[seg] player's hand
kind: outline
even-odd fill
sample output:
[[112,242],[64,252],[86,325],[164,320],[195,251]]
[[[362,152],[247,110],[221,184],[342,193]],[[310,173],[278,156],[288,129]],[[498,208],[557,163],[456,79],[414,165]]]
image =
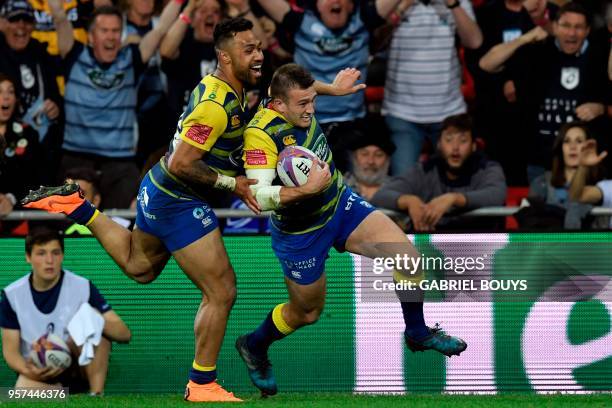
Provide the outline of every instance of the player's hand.
[[454,203],[455,199],[454,195],[451,193],[447,193],[435,198],[425,205],[424,210],[423,218],[423,222],[428,225],[431,230],[434,230],[437,224],[444,214],[448,212],[452,207]]
[[361,90],[366,88],[366,84],[355,84],[357,80],[359,80],[361,74],[359,70],[355,68],[346,68],[340,71],[339,71],[331,85],[333,90],[333,95],[338,96],[346,95],[355,93]]
[[583,145],[581,149],[580,156],[580,166],[591,167],[598,165],[607,155],[607,151],[603,151],[598,156],[597,151],[597,141],[593,139],[588,139]]
[[324,162],[320,160],[316,159],[312,164],[308,178],[307,182],[303,185],[304,193],[311,195],[316,194],[320,192],[326,188],[329,184],[331,179],[331,174],[330,169],[328,163]]
[[604,105],[600,103],[594,103],[590,102],[588,103],[584,103],[576,108],[576,113],[580,120],[586,121],[590,121],[603,114],[604,112]]
[[523,39],[525,43],[532,43],[536,42],[541,41],[547,38],[548,34],[544,29],[539,26],[536,26],[536,27],[526,33],[522,35],[522,40]]
[[249,5],[249,0],[226,0],[226,4],[230,7],[234,9],[236,12],[236,14],[240,14],[245,12],[245,11],[249,10],[250,6]]
[[261,207],[252,193],[250,186],[258,183],[258,180],[246,178],[245,176],[236,176],[236,185],[234,190],[234,194],[238,196],[247,206],[250,209],[257,214],[261,213]]

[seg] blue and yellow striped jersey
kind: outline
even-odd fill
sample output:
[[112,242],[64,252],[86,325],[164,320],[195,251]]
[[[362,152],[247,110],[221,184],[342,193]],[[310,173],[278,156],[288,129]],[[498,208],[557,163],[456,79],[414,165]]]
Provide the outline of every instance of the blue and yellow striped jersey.
[[244,134],[245,143],[243,156],[245,169],[276,169],[278,155],[286,146],[295,145],[306,147],[312,151],[323,161],[328,162],[332,176],[330,185],[318,195],[278,209],[273,213],[272,221],[277,228],[286,233],[306,233],[323,227],[334,214],[340,195],[344,188],[342,175],[335,167],[325,134],[314,117],[309,128],[298,128],[289,123],[280,113],[268,108],[263,108],[255,116],[248,125]]
[[172,151],[177,141],[181,140],[206,152],[202,159],[211,169],[221,174],[232,176],[236,176],[243,166],[241,160],[243,141],[243,133],[249,118],[249,113],[246,103],[246,91],[240,99],[236,92],[229,84],[213,75],[206,75],[190,94],[188,106],[179,119],[173,143],[170,149]]

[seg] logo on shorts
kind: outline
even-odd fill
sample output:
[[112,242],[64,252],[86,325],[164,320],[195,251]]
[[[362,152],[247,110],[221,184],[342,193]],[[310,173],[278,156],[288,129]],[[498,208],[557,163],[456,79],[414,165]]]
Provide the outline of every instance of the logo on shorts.
[[266,165],[267,163],[267,158],[265,152],[261,149],[256,149],[254,150],[247,150],[245,151],[246,155],[246,163],[249,165]]
[[203,208],[202,207],[198,207],[193,209],[193,217],[199,220],[203,219],[205,212]]
[[202,220],[202,223],[204,227],[207,227],[213,223],[213,222],[210,216],[208,216]]
[[356,195],[354,193],[349,196],[345,207],[345,211],[347,211],[351,209],[353,203],[356,199]]
[[302,278],[301,273],[302,272],[296,271],[291,271],[291,275],[296,279],[300,279]]
[[373,208],[373,206],[368,202],[364,200],[361,200],[359,204],[367,208]]
[[193,124],[186,134],[187,138],[199,144],[205,144],[213,129],[212,127],[206,125],[198,124]]

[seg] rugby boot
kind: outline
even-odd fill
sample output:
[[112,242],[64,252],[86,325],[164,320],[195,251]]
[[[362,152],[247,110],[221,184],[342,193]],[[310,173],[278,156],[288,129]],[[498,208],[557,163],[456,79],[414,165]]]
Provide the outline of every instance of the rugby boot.
[[187,385],[185,391],[184,400],[192,402],[241,402],[244,400],[235,397],[233,393],[227,391],[215,381],[207,384],[198,384],[190,380]]
[[429,327],[430,334],[421,339],[417,340],[405,335],[405,340],[408,347],[412,352],[420,351],[433,350],[437,351],[449,357],[454,355],[458,355],[466,349],[467,345],[465,341],[457,337],[446,335],[437,322],[433,328]]
[[240,356],[245,363],[248,369],[249,376],[252,382],[261,392],[263,397],[277,394],[277,386],[275,378],[272,371],[272,366],[267,356],[261,357],[256,355],[249,350],[247,344],[247,335],[242,335],[236,341],[235,346]]

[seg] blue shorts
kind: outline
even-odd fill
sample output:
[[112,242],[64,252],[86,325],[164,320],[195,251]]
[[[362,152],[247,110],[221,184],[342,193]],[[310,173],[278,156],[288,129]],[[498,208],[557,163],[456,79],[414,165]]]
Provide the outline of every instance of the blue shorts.
[[195,196],[187,194],[164,175],[159,163],[144,177],[139,189],[136,221],[136,225],[139,229],[160,239],[170,253],[178,250],[198,240],[218,227],[218,220],[208,203]]
[[325,261],[331,248],[335,248],[340,252],[345,252],[345,243],[349,236],[367,216],[377,209],[346,186],[340,197],[334,214],[327,224],[317,230],[301,234],[291,234],[280,231],[271,222],[272,249],[279,260],[285,276],[298,284],[307,285],[313,283],[321,277],[324,271]]

